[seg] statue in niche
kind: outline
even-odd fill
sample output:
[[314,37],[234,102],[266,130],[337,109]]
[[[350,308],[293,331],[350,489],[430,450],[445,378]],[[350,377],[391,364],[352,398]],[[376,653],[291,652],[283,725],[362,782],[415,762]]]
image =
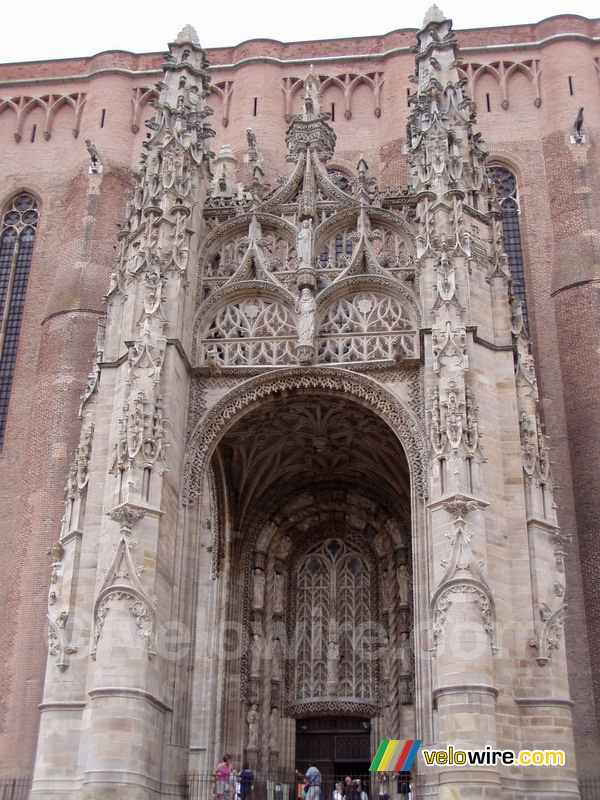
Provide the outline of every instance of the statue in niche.
[[250,672],[252,677],[256,677],[260,676],[260,662],[262,646],[261,645],[261,634],[259,631],[255,631],[252,636],[251,653],[251,667]]
[[312,223],[312,219],[308,218],[302,221],[302,227],[297,235],[296,247],[298,264],[301,267],[312,267],[312,261],[313,237]]
[[257,704],[252,704],[246,719],[248,724],[248,747],[258,747],[258,727],[259,717],[257,709]]
[[397,568],[398,598],[398,602],[402,604],[406,604],[410,602],[410,576],[406,564],[402,564]]
[[400,669],[401,674],[405,675],[412,673],[412,649],[410,639],[410,635],[407,631],[403,631],[400,635],[400,647],[399,651]]
[[273,609],[274,614],[283,614],[283,609],[284,579],[282,574],[276,573],[274,577]]
[[303,288],[296,304],[296,310],[299,316],[298,323],[298,344],[311,345],[313,344],[315,329],[315,319],[316,303],[309,288]]
[[264,600],[265,578],[263,570],[259,568],[256,568],[253,573],[253,609],[262,609],[264,605]]
[[383,681],[390,681],[391,676],[390,669],[389,646],[389,640],[388,636],[385,636],[382,642],[380,663],[381,667],[381,676]]
[[270,710],[269,721],[268,736],[270,745],[273,749],[277,749],[278,710],[275,706]]
[[154,272],[149,272],[146,276],[145,283],[146,292],[144,296],[144,311],[147,316],[151,316],[158,311],[161,302],[162,282],[159,275]]

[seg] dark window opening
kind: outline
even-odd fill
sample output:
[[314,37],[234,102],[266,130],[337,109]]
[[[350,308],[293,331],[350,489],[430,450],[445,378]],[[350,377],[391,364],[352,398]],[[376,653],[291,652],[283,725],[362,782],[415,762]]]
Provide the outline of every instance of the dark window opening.
[[253,116],[257,116],[258,99],[256,96],[253,100]]
[[103,128],[105,123],[106,113],[106,109],[102,109],[101,114],[100,123],[100,127]]
[[491,106],[490,97],[489,93],[486,93],[486,102],[487,112],[490,112],[491,110]]
[[572,96],[574,95],[574,91],[572,77],[570,76],[568,76],[568,80],[569,90],[570,95]]
[[331,106],[331,121],[334,122],[335,120],[335,103],[332,103]]
[[32,127],[31,140],[30,140],[32,144],[35,140],[36,132],[36,125],[35,123]]
[[0,237],[0,450],[2,449],[15,364],[28,279],[38,219],[38,213],[35,201],[31,195],[24,193],[16,197],[3,216]]
[[493,166],[488,169],[490,177],[496,188],[501,209],[505,251],[509,262],[513,283],[512,287],[514,295],[521,303],[524,327],[528,331],[528,315],[523,257],[522,242],[520,228],[520,212],[516,176],[503,166]]

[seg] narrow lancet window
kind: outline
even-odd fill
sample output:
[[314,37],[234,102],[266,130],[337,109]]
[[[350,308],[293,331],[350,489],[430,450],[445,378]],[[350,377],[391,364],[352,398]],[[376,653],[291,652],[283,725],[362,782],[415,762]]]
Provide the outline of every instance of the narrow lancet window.
[[15,198],[3,215],[0,237],[0,451],[3,445],[6,421],[14,371],[28,279],[38,219],[38,212],[34,198],[25,192]]
[[495,186],[502,213],[503,232],[505,240],[505,251],[507,255],[513,281],[513,291],[517,299],[521,301],[524,327],[528,330],[528,316],[520,222],[520,209],[516,176],[504,166],[495,165],[487,169]]

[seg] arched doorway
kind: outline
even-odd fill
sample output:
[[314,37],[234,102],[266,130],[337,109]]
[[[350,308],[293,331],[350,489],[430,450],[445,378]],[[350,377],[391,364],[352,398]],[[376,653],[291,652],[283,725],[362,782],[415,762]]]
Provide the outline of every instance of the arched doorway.
[[[332,773],[344,766],[366,762],[383,737],[392,738],[402,728],[414,731],[412,625],[411,486],[407,458],[396,433],[365,401],[332,391],[302,388],[271,393],[228,426],[214,450],[210,465],[213,477],[213,503],[219,507],[220,531],[213,554],[223,580],[215,631],[223,619],[239,625],[239,656],[223,659],[217,679],[213,737],[227,749],[235,750],[258,773],[292,772],[317,741],[316,733],[326,745],[320,748],[322,767]],[[223,642],[213,642],[217,651],[223,651]]]

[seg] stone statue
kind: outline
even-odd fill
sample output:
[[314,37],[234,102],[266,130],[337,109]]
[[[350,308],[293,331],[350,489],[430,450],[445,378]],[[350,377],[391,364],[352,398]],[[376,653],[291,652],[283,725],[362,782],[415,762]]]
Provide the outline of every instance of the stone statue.
[[406,564],[402,564],[397,568],[398,596],[398,603],[410,603],[410,577]]
[[403,675],[412,673],[412,650],[410,640],[410,636],[407,631],[403,631],[400,635],[400,648],[399,652],[400,664],[400,671]]
[[249,730],[248,735],[248,747],[258,747],[258,725],[259,717],[257,709],[257,704],[252,704],[247,716],[247,721]]
[[257,142],[255,134],[251,128],[246,128],[246,136],[249,149],[253,150],[257,150]]
[[573,126],[571,141],[577,144],[582,144],[584,141],[583,124],[584,118],[583,113],[585,108],[580,107]]
[[386,635],[382,642],[380,663],[381,667],[381,674],[382,680],[389,682],[391,677],[390,667],[389,650],[389,639]]
[[265,578],[263,570],[256,568],[253,573],[253,609],[262,609],[264,605],[264,600]]
[[90,138],[85,140],[86,147],[90,156],[90,172],[97,173],[101,171],[101,162],[99,153],[95,145],[91,142]]
[[312,267],[312,252],[313,240],[312,219],[308,218],[303,220],[302,227],[297,236],[297,241],[296,246],[298,265],[300,267]]
[[251,653],[251,668],[250,672],[252,677],[260,677],[260,672],[261,644],[261,632],[255,631],[252,636]]
[[274,707],[271,709],[269,717],[269,744],[274,748],[276,748],[277,744],[278,713],[278,709]]
[[273,613],[279,614],[283,613],[283,597],[284,579],[282,574],[276,573],[274,577],[273,609]]
[[315,319],[316,303],[309,288],[303,288],[296,304],[296,310],[299,316],[298,323],[298,344],[311,345],[313,344],[315,329]]

